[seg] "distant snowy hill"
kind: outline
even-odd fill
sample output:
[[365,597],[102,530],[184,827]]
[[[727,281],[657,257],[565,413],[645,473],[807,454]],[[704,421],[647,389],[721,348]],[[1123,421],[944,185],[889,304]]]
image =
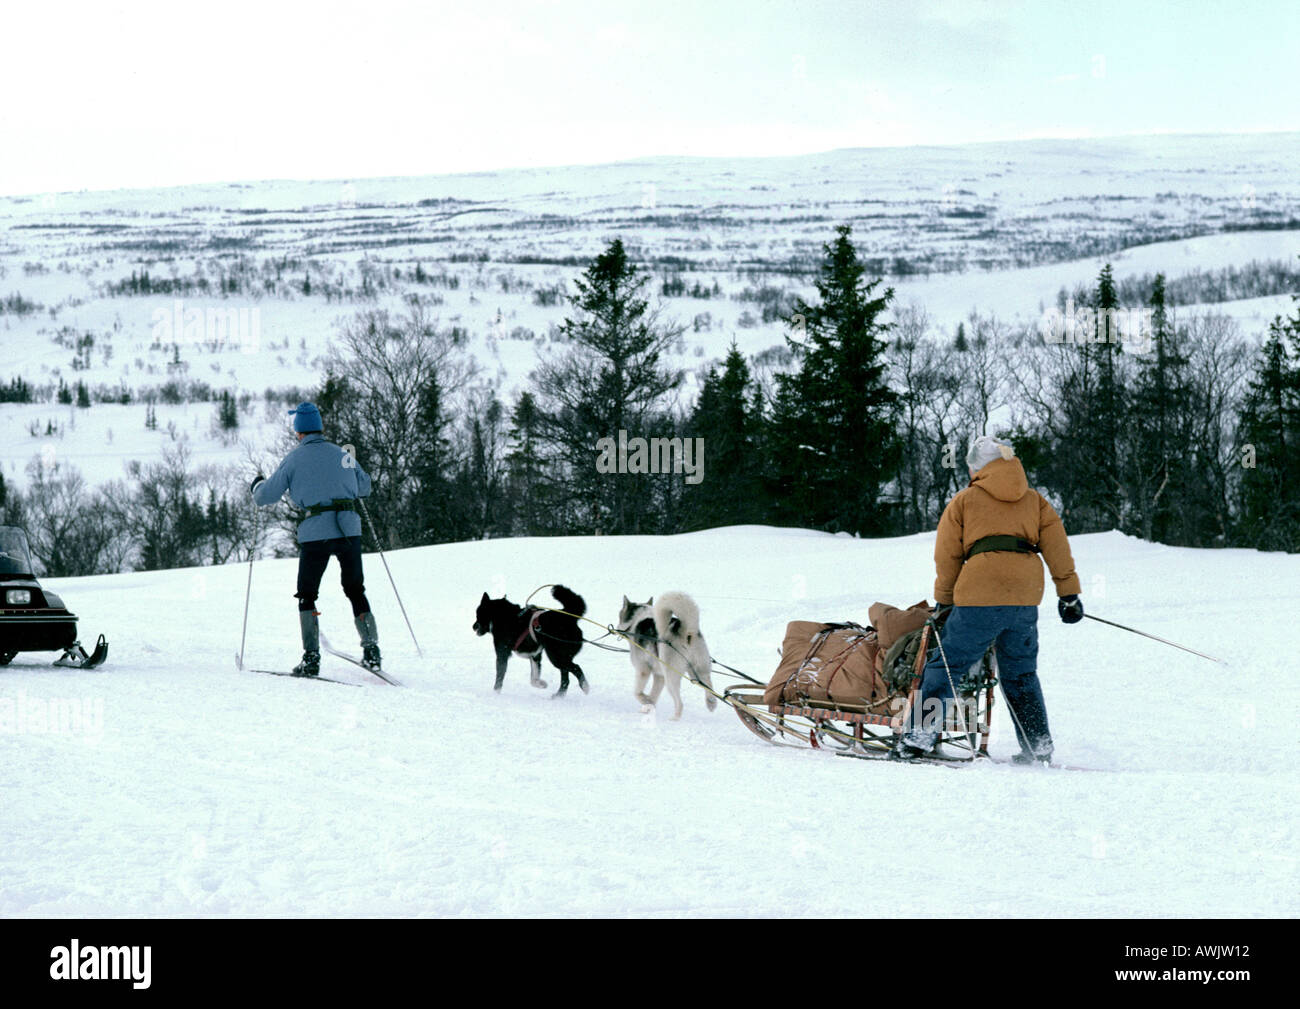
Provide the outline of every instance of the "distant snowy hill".
[[[948,336],[971,310],[1033,325],[1064,289],[1093,282],[1103,262],[1112,262],[1117,279],[1163,271],[1170,277],[1260,263],[1297,267],[1300,250],[1300,134],[1215,136],[1161,136],[843,151],[788,158],[650,158],[615,164],[392,179],[239,182],[148,190],[60,193],[0,199],[0,386],[19,376],[38,388],[37,404],[0,404],[0,473],[19,486],[31,457],[50,453],[79,467],[92,485],[121,476],[123,463],[186,440],[195,461],[232,462],[245,457],[237,439],[219,437],[209,402],[168,403],[165,390],[203,388],[248,394],[238,438],[264,445],[284,428],[279,402],[264,406],[266,392],[314,388],[340,323],[366,307],[398,310],[417,297],[444,328],[460,327],[486,381],[508,402],[526,387],[539,352],[568,311],[565,299],[587,261],[617,235],[648,274],[667,318],[686,327],[669,360],[688,374],[684,400],[692,399],[701,372],[734,342],[750,356],[784,346],[785,322],[796,296],[812,297],[812,274],[837,224],[849,223],[867,267],[896,288],[896,305],[921,304],[937,332]],[[1205,305],[1235,318],[1247,336],[1259,336],[1276,313],[1290,310],[1290,288]],[[59,384],[87,383],[96,404],[87,412],[50,401]],[[143,396],[157,399],[158,430],[145,431]]]
[[[84,636],[109,635],[110,662],[94,673],[48,668],[45,656],[24,655],[0,673],[0,914],[11,916],[268,915],[552,915],[1290,917],[1300,913],[1297,830],[1300,684],[1287,657],[1294,638],[1287,616],[1300,604],[1300,557],[1235,550],[1199,551],[1155,546],[1112,533],[1073,538],[1088,611],[1229,659],[1224,667],[1094,622],[1062,626],[1049,599],[1040,611],[1041,672],[1060,759],[1109,771],[1093,774],[988,766],[955,770],[854,761],[765,745],[724,708],[709,714],[697,689],[686,685],[683,720],[639,714],[626,657],[586,647],[579,657],[594,690],[558,701],[528,686],[526,663],[513,662],[501,696],[492,694],[492,646],[471,632],[474,606],[484,590],[520,601],[543,582],[563,581],[584,595],[597,624],[613,620],[620,599],[685,588],[700,600],[703,630],[717,659],[767,679],[788,619],[863,620],[872,601],[910,604],[932,591],[932,535],[869,541],[796,530],[743,527],[658,539],[604,537],[492,541],[394,551],[388,558],[427,658],[418,660],[377,557],[365,560],[388,667],[409,685],[392,689],[327,656],[324,673],[363,684],[362,689],[236,672],[246,565],[51,581],[81,618]],[[257,562],[247,656],[253,665],[287,668],[298,656],[292,560]],[[325,632],[352,648],[350,611],[330,576],[321,599]],[[75,702],[88,718],[79,731],[53,732],[46,723]],[[992,751],[1013,753],[1015,742],[999,697]]]

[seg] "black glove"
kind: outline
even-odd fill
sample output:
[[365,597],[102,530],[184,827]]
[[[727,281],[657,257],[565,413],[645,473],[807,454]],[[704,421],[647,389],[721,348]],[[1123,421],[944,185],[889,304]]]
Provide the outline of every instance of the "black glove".
[[1063,622],[1067,624],[1078,623],[1084,616],[1084,610],[1082,602],[1077,594],[1058,597],[1058,612]]
[[255,492],[259,484],[265,481],[265,477],[259,473],[254,478],[250,486],[250,493]]
[[948,604],[936,603],[933,613],[933,619],[938,622],[946,618],[953,608],[953,604]]

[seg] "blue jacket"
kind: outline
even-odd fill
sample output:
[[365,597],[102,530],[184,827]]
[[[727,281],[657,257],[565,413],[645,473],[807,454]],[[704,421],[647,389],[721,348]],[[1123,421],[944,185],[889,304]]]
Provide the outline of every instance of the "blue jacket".
[[[311,505],[328,504],[335,499],[365,497],[370,493],[371,480],[354,458],[340,447],[325,440],[321,433],[313,433],[304,437],[299,445],[287,455],[273,475],[259,484],[253,492],[254,501],[261,506],[273,506],[287,491],[293,504],[304,509]],[[353,511],[331,511],[303,519],[298,528],[298,543],[361,535],[361,516]]]

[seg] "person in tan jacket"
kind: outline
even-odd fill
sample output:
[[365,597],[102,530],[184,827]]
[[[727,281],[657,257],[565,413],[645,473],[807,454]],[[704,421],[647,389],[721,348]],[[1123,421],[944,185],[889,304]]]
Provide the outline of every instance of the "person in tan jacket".
[[940,637],[941,647],[931,646],[924,671],[920,703],[915,706],[913,726],[900,740],[893,754],[903,760],[931,752],[939,736],[944,704],[953,698],[953,687],[990,646],[996,646],[999,675],[1022,750],[1017,762],[1050,761],[1053,749],[1044,701],[1037,674],[1037,610],[1044,593],[1043,560],[1048,566],[1058,597],[1058,612],[1066,624],[1083,619],[1080,587],[1064,526],[1049,502],[1029,487],[1024,469],[1008,443],[984,435],[974,441],[966,458],[972,481],[949,502],[938,524],[935,549],[936,578],[934,591],[937,615],[946,618]]

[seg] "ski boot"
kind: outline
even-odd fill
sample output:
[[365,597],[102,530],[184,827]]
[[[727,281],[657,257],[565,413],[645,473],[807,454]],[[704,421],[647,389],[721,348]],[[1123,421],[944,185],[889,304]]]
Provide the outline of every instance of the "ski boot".
[[299,611],[301,636],[304,650],[303,659],[292,671],[292,675],[303,677],[315,677],[319,675],[320,662],[318,613],[313,609]]
[[1031,765],[1038,763],[1045,765],[1050,763],[1053,755],[1051,751],[1037,754],[1030,751],[1023,750],[1011,757],[1011,762],[1018,765]]
[[363,650],[362,665],[367,669],[373,672],[382,671],[380,650],[378,643],[377,626],[372,612],[367,612],[355,617],[355,623]]

